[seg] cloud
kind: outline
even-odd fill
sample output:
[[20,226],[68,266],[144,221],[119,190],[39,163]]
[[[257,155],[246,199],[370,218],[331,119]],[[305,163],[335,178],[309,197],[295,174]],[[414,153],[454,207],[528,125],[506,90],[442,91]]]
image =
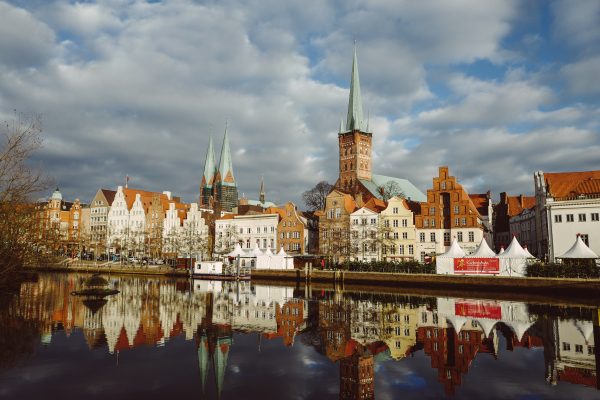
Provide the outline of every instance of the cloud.
[[18,8],[6,3],[0,3],[0,71],[2,71],[2,65],[11,68],[36,68],[42,66],[52,55],[54,47],[54,34],[52,30],[42,22],[37,20],[26,10]]
[[[334,182],[338,175],[337,129],[346,112],[353,40],[357,39],[364,108],[374,135],[374,172],[408,178],[425,191],[440,164],[449,164],[460,180],[474,190],[532,191],[530,176],[535,169],[550,170],[596,168],[583,145],[598,148],[598,108],[593,96],[599,93],[590,74],[596,69],[598,44],[590,18],[579,13],[594,11],[591,2],[580,9],[556,2],[548,12],[569,14],[539,29],[523,23],[523,5],[515,1],[336,1],[204,1],[148,2],[140,0],[109,0],[101,2],[74,3],[66,1],[0,3],[0,31],[13,36],[0,35],[0,116],[4,119],[14,110],[43,113],[45,147],[36,158],[56,180],[66,197],[89,201],[99,187],[115,188],[129,174],[132,186],[156,191],[169,190],[189,201],[196,201],[208,136],[212,134],[219,153],[225,121],[229,122],[234,169],[240,193],[257,198],[260,178],[264,174],[268,200],[300,202],[301,193],[323,179]],[[573,41],[563,41],[574,50],[552,65],[535,53],[564,40],[557,33],[573,32]],[[533,10],[541,16],[545,3]],[[560,141],[563,134],[572,141]],[[499,167],[507,176],[495,172]]]

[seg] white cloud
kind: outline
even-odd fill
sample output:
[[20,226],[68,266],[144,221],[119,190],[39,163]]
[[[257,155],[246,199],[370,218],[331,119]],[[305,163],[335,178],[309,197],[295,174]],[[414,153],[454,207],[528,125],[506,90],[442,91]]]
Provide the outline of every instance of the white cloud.
[[600,55],[595,57],[586,59],[567,65],[562,68],[562,72],[568,84],[569,89],[572,93],[580,95],[596,95],[600,94],[600,81],[598,78],[600,71]]

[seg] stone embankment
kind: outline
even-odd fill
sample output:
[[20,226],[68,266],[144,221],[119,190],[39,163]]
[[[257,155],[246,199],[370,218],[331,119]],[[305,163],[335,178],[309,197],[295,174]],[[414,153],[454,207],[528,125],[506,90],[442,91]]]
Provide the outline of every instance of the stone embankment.
[[492,296],[496,298],[504,296],[507,300],[511,298],[523,298],[524,295],[557,300],[563,298],[585,298],[585,304],[600,304],[600,279],[546,278],[521,278],[486,276],[467,276],[424,274],[400,274],[368,272],[331,271],[315,270],[311,271],[301,270],[254,270],[252,274],[252,280],[258,282],[294,282],[298,285],[307,285],[322,284],[345,289],[389,291],[411,289],[414,293],[451,296],[455,294],[472,295],[478,292],[484,293],[484,297]]
[[100,263],[80,261],[42,266],[28,266],[27,269],[34,271],[67,272],[111,273],[118,274],[126,274],[163,276],[186,277],[190,276],[188,270],[175,269],[168,266],[159,266],[135,265],[115,263]]

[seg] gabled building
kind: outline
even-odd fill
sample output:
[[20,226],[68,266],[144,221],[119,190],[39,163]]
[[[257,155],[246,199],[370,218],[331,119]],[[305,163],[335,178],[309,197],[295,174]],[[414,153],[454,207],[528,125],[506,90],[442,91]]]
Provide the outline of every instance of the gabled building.
[[[395,196],[389,199],[387,207],[381,213],[381,217],[386,247],[383,252],[383,259],[390,261],[408,261],[416,259],[420,253],[417,249],[417,235],[414,220],[414,213],[411,207],[416,207],[417,203],[411,202],[398,196]],[[424,262],[424,253],[419,261]]]
[[215,167],[215,159],[212,138],[209,138],[209,143],[206,156],[204,169],[200,187],[200,208],[217,209],[231,212],[238,204],[238,196],[237,185],[234,175],[227,128],[226,125],[222,146],[219,164],[218,168]]
[[90,206],[90,243],[97,256],[105,253],[106,248],[107,232],[108,214],[116,193],[116,191],[105,189],[99,189],[92,200]]
[[317,245],[317,222],[313,215],[308,215],[298,210],[294,203],[289,202],[280,207],[267,209],[267,212],[276,212],[280,214],[280,219],[277,230],[279,238],[279,244],[289,255],[298,255],[311,253],[316,251]]
[[319,216],[319,253],[323,255],[333,262],[341,262],[351,258],[350,231],[350,215],[358,208],[353,196],[349,194],[336,189],[334,189],[327,195],[325,208]]
[[575,237],[579,234],[585,244],[596,254],[600,253],[600,170],[593,171],[550,173],[539,171],[534,173],[537,245],[538,249],[537,256],[552,261],[567,251],[572,244]]
[[460,185],[455,177],[450,175],[448,166],[441,166],[439,170],[439,176],[433,178],[432,188],[427,190],[427,201],[420,203],[420,214],[415,217],[415,223],[419,237],[420,252],[424,252],[428,255],[444,253],[450,246],[453,238],[456,238],[462,248],[468,253],[474,252],[484,236],[484,226],[477,208],[464,188]]
[[[506,248],[510,243],[512,239],[510,224],[510,220],[511,218],[521,214],[524,210],[535,206],[535,197],[521,194],[517,196],[511,196],[505,192],[500,192],[500,200],[498,204],[494,205],[493,223],[494,239],[494,248],[497,253],[502,247]],[[522,242],[520,236],[518,241]]]
[[372,134],[369,130],[368,121],[363,118],[363,112],[358,69],[356,48],[355,47],[353,60],[348,107],[346,122],[341,121],[338,135],[339,155],[339,176],[334,186],[339,191],[350,194],[354,197],[360,206],[372,198],[381,199],[390,195],[402,194],[405,198],[415,201],[426,201],[426,196],[409,181],[405,179],[372,174]]

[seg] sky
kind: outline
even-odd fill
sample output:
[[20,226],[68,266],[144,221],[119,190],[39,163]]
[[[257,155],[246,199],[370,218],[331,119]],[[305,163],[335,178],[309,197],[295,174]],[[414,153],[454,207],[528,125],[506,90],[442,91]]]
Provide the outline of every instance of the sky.
[[291,200],[303,207],[300,194],[322,180],[334,183],[338,174],[337,134],[341,119],[346,117],[354,41],[357,47],[363,108],[373,135],[373,173],[409,179],[425,193],[441,165],[446,165],[471,194],[490,190],[496,200],[500,192],[533,193],[533,171],[557,172],[600,169],[600,0],[517,1],[513,0],[365,0],[253,0],[173,1],[106,0],[102,1],[0,0],[0,122],[14,119],[14,111],[42,116],[44,145],[32,161],[50,175],[65,197],[90,202],[98,188],[116,189],[128,174],[130,187],[153,191],[169,190],[189,202],[196,201],[209,137],[213,136],[218,160],[226,121],[240,197],[258,198],[260,181],[263,176],[268,200],[279,203]]

